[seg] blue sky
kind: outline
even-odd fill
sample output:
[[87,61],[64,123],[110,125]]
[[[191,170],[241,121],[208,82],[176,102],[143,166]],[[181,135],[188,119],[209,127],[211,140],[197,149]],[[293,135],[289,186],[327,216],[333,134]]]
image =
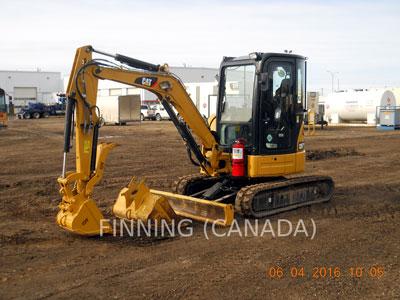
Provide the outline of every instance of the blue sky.
[[396,1],[166,1],[81,0],[59,1],[38,0],[34,1],[2,0],[0,23],[2,35],[0,65],[0,70],[28,70],[59,71],[65,74],[69,73],[76,48],[88,44],[108,52],[119,53],[155,63],[167,63],[173,66],[181,66],[218,67],[222,56],[240,56],[254,51],[267,52],[281,52],[285,49],[291,49],[295,53],[309,57],[308,68],[308,89],[331,91],[331,76],[326,70],[338,72],[335,76],[335,89],[339,78],[340,88],[400,87],[400,2]]

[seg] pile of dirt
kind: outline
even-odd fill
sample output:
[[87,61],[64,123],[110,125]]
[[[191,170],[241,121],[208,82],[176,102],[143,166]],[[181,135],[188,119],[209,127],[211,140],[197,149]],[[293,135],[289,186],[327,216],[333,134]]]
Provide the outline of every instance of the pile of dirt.
[[308,150],[306,153],[306,159],[309,160],[320,160],[335,157],[354,156],[358,156],[362,155],[361,153],[357,151],[353,148],[333,148],[335,149],[323,150]]

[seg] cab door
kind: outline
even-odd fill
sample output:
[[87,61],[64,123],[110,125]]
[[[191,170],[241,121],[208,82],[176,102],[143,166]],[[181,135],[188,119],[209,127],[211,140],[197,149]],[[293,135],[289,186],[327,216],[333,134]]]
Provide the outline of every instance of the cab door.
[[268,155],[293,153],[296,152],[296,118],[295,91],[296,76],[295,69],[295,59],[271,58],[264,63],[263,72],[268,74],[268,91],[261,91],[260,112],[260,132],[259,136],[260,154]]

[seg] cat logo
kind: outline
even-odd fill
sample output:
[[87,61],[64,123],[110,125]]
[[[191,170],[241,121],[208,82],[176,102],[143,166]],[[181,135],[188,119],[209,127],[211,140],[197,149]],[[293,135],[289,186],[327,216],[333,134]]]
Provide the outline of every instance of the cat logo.
[[149,86],[151,86],[152,80],[153,79],[149,78],[143,77],[142,80],[142,85]]
[[158,80],[158,78],[156,77],[140,77],[136,79],[135,82],[137,84],[148,87],[154,87]]

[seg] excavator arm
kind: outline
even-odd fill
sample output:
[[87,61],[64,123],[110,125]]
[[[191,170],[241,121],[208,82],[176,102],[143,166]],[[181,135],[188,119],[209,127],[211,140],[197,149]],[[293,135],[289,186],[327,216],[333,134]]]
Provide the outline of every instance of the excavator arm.
[[[59,225],[80,234],[89,235],[114,232],[112,226],[107,222],[91,198],[94,185],[98,183],[102,177],[108,152],[117,145],[113,143],[98,143],[99,121],[98,107],[96,105],[98,85],[98,80],[110,80],[146,89],[157,95],[170,115],[186,145],[195,155],[203,172],[211,176],[229,173],[231,169],[229,155],[223,153],[213,134],[194,105],[181,81],[169,72],[167,65],[159,66],[147,63],[118,54],[114,55],[95,50],[89,45],[77,50],[67,90],[67,103],[64,139],[64,159],[62,176],[58,179],[63,197],[57,219]],[[144,181],[137,183],[134,178],[127,188],[122,189],[113,209],[114,214],[120,218],[146,221],[151,220],[160,222],[164,220],[170,223],[180,217],[188,217],[203,221],[215,221],[223,225],[229,225],[233,218],[233,205],[219,203],[188,197],[173,195],[170,198],[152,193]],[[67,154],[71,147],[71,140],[75,132],[76,136],[76,172],[66,172]],[[203,148],[199,147],[188,129],[180,125],[171,105],[177,110],[201,142]],[[124,68],[106,60],[92,58],[93,52],[113,57],[131,68]]]

